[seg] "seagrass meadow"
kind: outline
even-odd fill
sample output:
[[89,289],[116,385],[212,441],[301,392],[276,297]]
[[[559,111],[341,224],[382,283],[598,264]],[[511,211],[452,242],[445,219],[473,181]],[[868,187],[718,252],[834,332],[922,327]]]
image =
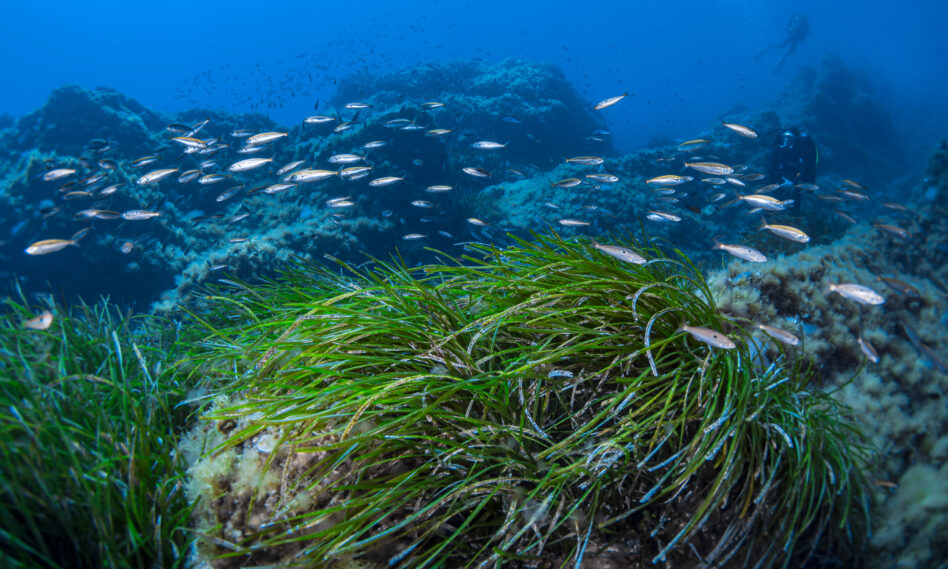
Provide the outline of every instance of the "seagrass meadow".
[[[187,494],[193,509],[194,556],[212,567],[280,566],[337,567],[480,567],[823,566],[852,563],[863,548],[870,519],[866,467],[870,452],[848,409],[820,389],[807,359],[752,338],[749,323],[719,313],[702,275],[684,255],[652,243],[628,243],[649,260],[640,266],[613,259],[583,240],[564,240],[553,233],[503,249],[471,244],[465,257],[409,269],[397,259],[326,268],[300,262],[274,279],[256,283],[228,282],[188,308],[192,329],[203,328],[203,340],[189,342],[175,369],[180,382],[195,386],[196,420],[178,450],[189,464]],[[716,349],[680,330],[683,322],[727,333],[735,349]]]
[[187,389],[165,365],[173,350],[175,328],[155,317],[129,317],[105,302],[68,308],[49,303],[56,316],[48,330],[24,329],[22,322],[32,316],[25,297],[6,299],[0,328],[0,566],[16,568],[53,567],[73,568],[88,567],[134,568],[183,567],[191,539],[186,529],[193,509],[182,490],[185,466],[175,448],[179,432],[188,414],[185,408],[175,408]]

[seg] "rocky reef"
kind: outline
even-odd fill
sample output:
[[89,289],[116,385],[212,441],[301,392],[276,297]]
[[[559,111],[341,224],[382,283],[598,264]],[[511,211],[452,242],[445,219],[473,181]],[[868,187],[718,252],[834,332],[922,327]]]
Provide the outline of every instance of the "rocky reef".
[[881,188],[886,183],[903,176],[908,168],[900,136],[891,115],[877,97],[873,84],[865,74],[849,66],[837,56],[827,56],[819,67],[805,69],[779,98],[780,119],[784,127],[799,126],[808,129],[820,146],[821,167],[840,172],[863,172],[866,184]]
[[[494,180],[504,179],[504,168],[535,168],[569,152],[589,151],[585,138],[604,126],[554,67],[509,60],[493,65],[468,61],[416,68],[365,83],[362,77],[342,82],[336,111],[324,111],[354,128],[336,134],[333,128],[302,124],[289,130],[288,143],[270,148],[274,167],[246,175],[228,177],[216,185],[180,184],[136,185],[134,180],[155,167],[177,168],[179,173],[200,167],[202,174],[225,171],[241,141],[229,134],[240,129],[256,132],[281,130],[262,116],[232,114],[200,108],[174,115],[159,114],[114,91],[102,88],[90,91],[74,86],[57,89],[42,108],[18,119],[12,127],[0,132],[0,179],[4,180],[0,203],[9,214],[0,224],[0,253],[29,288],[56,282],[67,296],[107,294],[121,302],[153,302],[164,291],[161,307],[171,307],[196,285],[220,271],[245,277],[266,272],[291,256],[355,258],[363,253],[387,256],[395,239],[408,232],[430,233],[437,247],[457,239],[441,237],[416,219],[423,216],[410,202],[432,197],[423,188],[437,184],[458,186],[460,195],[437,199],[446,225],[464,226],[470,199],[491,180],[481,182],[460,172],[466,166],[487,167]],[[400,176],[407,181],[395,191],[366,191],[364,180],[357,185],[337,180],[281,195],[249,195],[251,186],[276,182],[273,171],[292,160],[306,160],[306,166],[321,167],[331,155],[359,151],[372,164],[374,174]],[[192,125],[206,120],[208,125],[201,136],[213,136],[227,144],[228,159],[187,156],[171,139],[175,125]],[[92,228],[77,247],[50,258],[24,258],[22,252],[29,243],[46,238],[67,238],[83,227]],[[143,222],[81,218],[89,208],[120,212],[135,209],[159,210],[159,218]],[[359,207],[354,214],[328,209],[323,202],[332,197],[358,194]],[[509,152],[489,156],[469,145],[484,137],[508,142]],[[46,183],[41,176],[53,167],[77,169],[74,181]],[[371,106],[354,114],[344,108],[344,98],[358,89]],[[395,119],[418,127],[415,131],[384,126]],[[381,140],[385,147],[368,152],[360,146],[370,140]],[[419,105],[437,98],[445,107],[424,111]],[[452,137],[424,136],[437,127],[454,133]],[[133,161],[150,156],[158,158],[140,167]],[[610,152],[610,143],[599,142],[597,152]],[[422,248],[407,244],[409,257]],[[228,221],[245,213],[251,214],[240,222]],[[245,187],[223,197],[237,183]]]
[[[839,240],[755,265],[736,260],[708,278],[722,311],[795,331],[802,339],[802,350],[817,362],[831,392],[857,409],[877,448],[877,501],[870,567],[934,567],[948,552],[948,498],[942,481],[948,456],[948,414],[945,407],[948,394],[948,289],[946,284],[948,253],[944,244],[946,208],[940,199],[948,189],[948,149],[944,144],[931,158],[926,176],[919,182],[898,222],[911,231],[908,238],[898,238],[864,222],[852,227]],[[847,282],[868,285],[883,294],[886,300],[883,306],[863,306],[829,291],[828,285]],[[873,356],[860,346],[860,339],[874,349]]]

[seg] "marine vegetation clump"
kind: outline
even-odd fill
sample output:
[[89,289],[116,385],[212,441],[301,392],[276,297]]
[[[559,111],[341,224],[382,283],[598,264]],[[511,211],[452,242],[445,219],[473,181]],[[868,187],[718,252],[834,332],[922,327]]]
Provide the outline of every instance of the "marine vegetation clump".
[[[473,244],[464,259],[411,269],[396,261],[356,268],[340,263],[340,273],[303,263],[259,286],[230,281],[230,292],[213,291],[194,316],[211,330],[206,342],[195,347],[190,361],[220,402],[207,408],[206,461],[236,450],[261,456],[255,497],[238,506],[231,472],[196,506],[200,550],[217,568],[273,563],[331,568],[355,561],[363,566],[424,567],[578,567],[597,557],[627,567],[690,563],[800,566],[811,556],[846,558],[857,552],[867,529],[866,445],[847,408],[813,386],[810,367],[785,355],[768,362],[738,322],[718,313],[702,274],[680,253],[667,254],[649,242],[635,248],[650,260],[641,266],[612,258],[585,241],[566,241],[553,234],[503,249]],[[732,350],[712,347],[680,329],[683,323],[723,332],[737,345]]]
[[192,512],[182,487],[183,461],[177,457],[175,429],[186,416],[173,408],[186,390],[162,370],[170,338],[151,326],[159,321],[124,317],[105,301],[71,308],[49,306],[49,328],[23,326],[34,315],[24,297],[19,300],[6,298],[0,318],[0,527],[0,564],[4,567],[84,568],[89,567],[130,568],[182,567],[193,537],[185,531]]

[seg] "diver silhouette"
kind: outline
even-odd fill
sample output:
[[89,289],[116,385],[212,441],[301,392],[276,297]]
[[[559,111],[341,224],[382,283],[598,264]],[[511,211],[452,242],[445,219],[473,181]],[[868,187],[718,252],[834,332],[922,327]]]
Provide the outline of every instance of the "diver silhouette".
[[775,73],[779,72],[787,59],[795,50],[798,45],[808,36],[809,30],[809,25],[807,16],[802,13],[795,13],[788,24],[785,33],[783,40],[777,43],[767,45],[755,54],[754,61],[759,62],[770,49],[787,48],[774,68]]
[[803,197],[805,193],[800,190],[800,184],[813,184],[816,179],[819,156],[818,147],[806,130],[802,128],[791,127],[781,131],[772,146],[769,158],[768,171],[769,183],[778,184],[786,191],[787,197],[795,200],[791,212],[799,213],[803,204]]

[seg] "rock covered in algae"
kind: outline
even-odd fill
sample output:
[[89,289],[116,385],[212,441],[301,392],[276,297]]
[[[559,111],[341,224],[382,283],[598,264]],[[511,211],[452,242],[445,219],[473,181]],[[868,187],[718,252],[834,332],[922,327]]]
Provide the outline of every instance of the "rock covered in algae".
[[[525,555],[556,565],[589,555],[586,563],[631,567],[694,561],[689,545],[708,559],[722,561],[741,551],[772,565],[786,555],[804,556],[815,532],[836,545],[835,517],[852,509],[847,527],[859,539],[864,491],[860,468],[860,437],[839,405],[819,391],[806,389],[811,375],[795,364],[768,366],[738,323],[718,314],[698,272],[650,247],[640,250],[655,262],[643,265],[623,263],[582,242],[566,242],[555,236],[501,250],[473,248],[487,258],[473,266],[427,267],[414,272],[392,264],[366,274],[344,268],[343,275],[305,266],[266,287],[244,287],[241,301],[253,304],[253,324],[215,330],[211,360],[229,362],[224,377],[212,372],[207,380],[228,385],[193,432],[201,452],[191,452],[191,485],[204,555],[223,568],[235,561],[297,563],[329,567],[337,556],[349,555],[375,563],[416,566],[430,555],[447,563]],[[681,320],[729,335],[735,349],[720,351],[680,331]],[[210,304],[203,322],[234,322]],[[807,515],[800,508],[813,498],[816,505]],[[843,489],[841,498],[823,484]]]

